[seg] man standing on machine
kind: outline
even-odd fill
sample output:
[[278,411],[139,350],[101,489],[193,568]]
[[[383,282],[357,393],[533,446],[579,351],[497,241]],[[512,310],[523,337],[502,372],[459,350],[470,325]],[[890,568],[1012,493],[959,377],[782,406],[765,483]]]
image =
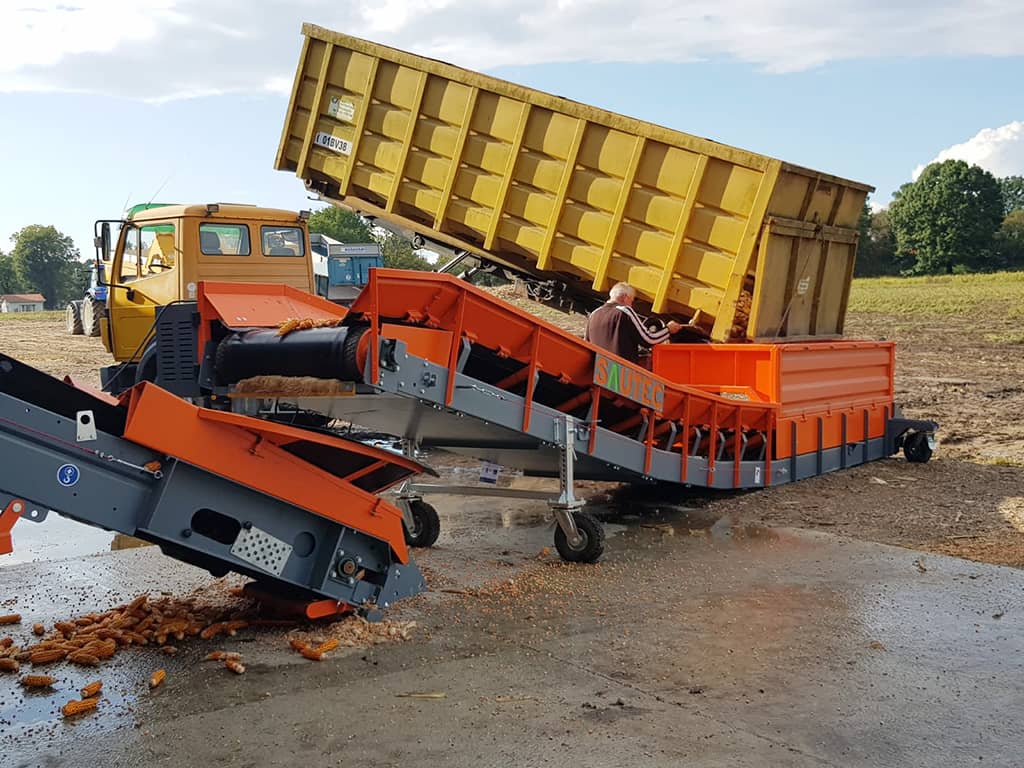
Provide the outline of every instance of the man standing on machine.
[[684,326],[673,320],[668,321],[665,328],[655,331],[650,330],[632,307],[636,296],[636,290],[628,283],[621,282],[614,285],[609,292],[609,301],[589,315],[584,338],[620,357],[632,363],[640,363],[640,346],[652,347],[666,342]]

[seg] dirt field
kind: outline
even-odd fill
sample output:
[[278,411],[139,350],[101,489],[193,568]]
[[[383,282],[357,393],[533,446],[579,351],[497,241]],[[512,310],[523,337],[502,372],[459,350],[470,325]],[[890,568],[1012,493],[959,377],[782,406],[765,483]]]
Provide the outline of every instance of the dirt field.
[[[880,462],[769,491],[685,498],[685,505],[699,509],[692,514],[694,530],[726,518],[738,532],[749,522],[821,529],[847,536],[948,554],[986,562],[1024,567],[1024,375],[1024,274],[929,279],[856,281],[846,330],[849,337],[894,339],[897,343],[897,399],[908,416],[937,419],[941,426],[936,457],[926,465],[909,465],[901,459]],[[46,313],[38,316],[0,319],[0,349],[55,375],[71,374],[83,382],[98,386],[97,368],[109,362],[99,340],[65,335],[62,314]],[[545,317],[575,331],[581,327],[581,320],[540,308]],[[622,500],[631,505],[648,503],[627,493]],[[593,487],[591,493],[607,493],[609,489]]]

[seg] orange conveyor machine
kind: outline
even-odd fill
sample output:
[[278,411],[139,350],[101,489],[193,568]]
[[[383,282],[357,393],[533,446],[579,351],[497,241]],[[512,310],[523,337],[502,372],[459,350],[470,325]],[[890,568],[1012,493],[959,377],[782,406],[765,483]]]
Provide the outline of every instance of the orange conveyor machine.
[[12,551],[12,525],[21,518],[40,523],[51,511],[88,524],[157,543],[165,554],[222,576],[231,571],[251,577],[251,592],[299,608],[310,618],[358,610],[371,617],[397,600],[424,590],[425,584],[405,545],[401,511],[377,494],[425,469],[411,459],[348,440],[222,411],[199,408],[150,383],[141,384],[116,399],[91,393],[42,373],[4,354],[0,358],[0,554]]
[[[910,461],[928,461],[934,444],[935,422],[903,418],[894,400],[895,347],[891,342],[828,340],[779,344],[672,344],[655,347],[650,370],[613,356],[591,344],[450,275],[375,268],[367,286],[348,310],[274,286],[201,284],[197,306],[174,309],[197,317],[169,317],[166,322],[198,328],[195,348],[183,361],[194,370],[199,360],[199,377],[180,371],[181,380],[191,377],[201,392],[226,399],[235,411],[278,418],[286,411],[342,420],[400,438],[410,448],[442,448],[536,475],[561,478],[559,494],[537,494],[551,502],[558,523],[555,542],[564,559],[589,561],[601,556],[601,527],[583,511],[571,488],[575,479],[684,485],[721,489],[760,488],[798,480],[890,456],[902,449]],[[400,497],[409,527],[408,505],[430,490],[454,491],[451,487],[406,485]],[[289,316],[317,326],[283,334],[275,328]],[[290,386],[299,377],[334,380],[334,387]],[[505,489],[474,489],[495,495]]]

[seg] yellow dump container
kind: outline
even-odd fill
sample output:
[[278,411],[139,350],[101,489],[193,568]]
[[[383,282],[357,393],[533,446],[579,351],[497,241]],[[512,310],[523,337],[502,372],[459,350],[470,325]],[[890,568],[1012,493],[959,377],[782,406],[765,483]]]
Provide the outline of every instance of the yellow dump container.
[[617,281],[627,281],[637,288],[641,306],[703,325],[715,341],[733,338],[769,339],[841,335],[856,251],[857,223],[870,186],[831,176],[307,24],[304,44],[275,166],[295,173],[324,198],[538,278],[564,282],[571,293],[595,299]]

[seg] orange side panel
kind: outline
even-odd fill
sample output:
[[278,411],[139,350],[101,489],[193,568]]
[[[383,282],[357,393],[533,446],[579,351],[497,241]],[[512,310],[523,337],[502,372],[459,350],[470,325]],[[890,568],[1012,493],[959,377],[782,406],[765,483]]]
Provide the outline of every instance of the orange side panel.
[[822,418],[822,449],[829,449],[843,444],[842,421],[844,413],[847,421],[846,444],[864,441],[864,413],[868,415],[867,435],[870,440],[884,437],[886,429],[886,408],[890,418],[893,411],[890,403],[878,403],[857,407],[803,415],[796,418],[780,418],[777,429],[775,458],[782,459],[793,456],[792,431],[795,423],[797,436],[796,454],[814,453],[818,447],[818,418]]
[[866,404],[892,402],[894,398],[894,344],[890,342],[843,342],[787,346],[781,344],[779,358],[779,390],[782,416],[853,407]]
[[114,405],[119,404],[119,399],[116,397],[100,390],[98,390],[91,386],[78,381],[70,375],[66,375],[62,381],[67,384],[109,404]]
[[452,343],[452,333],[448,331],[384,323],[381,327],[381,335],[386,338],[401,340],[406,344],[409,353],[443,366],[447,366]]
[[[607,353],[592,344],[572,335],[537,317],[496,299],[490,294],[450,275],[374,268],[371,272],[370,284],[350,307],[350,312],[370,318],[403,318],[406,322],[432,329],[443,329],[458,332],[473,342],[525,363],[534,363],[539,370],[581,388],[589,388],[594,383],[594,361],[596,352]],[[660,417],[680,421],[688,413],[688,423],[698,424],[716,403],[722,424],[731,426],[737,417],[740,402],[698,390],[675,386],[664,380],[666,387],[664,403]],[[743,405],[743,420],[751,428],[765,428],[775,409],[774,403],[747,403]]]
[[232,414],[204,411],[152,385],[143,384],[132,390],[124,438],[206,470],[388,542],[398,559],[403,563],[408,561],[400,511],[383,500],[296,457],[279,447],[280,443],[317,438],[321,441],[330,438]]
[[229,327],[276,327],[288,319],[342,319],[348,314],[345,308],[317,296],[300,291],[290,286],[284,285],[200,282],[199,297],[200,309],[205,319],[211,319],[214,315]]

